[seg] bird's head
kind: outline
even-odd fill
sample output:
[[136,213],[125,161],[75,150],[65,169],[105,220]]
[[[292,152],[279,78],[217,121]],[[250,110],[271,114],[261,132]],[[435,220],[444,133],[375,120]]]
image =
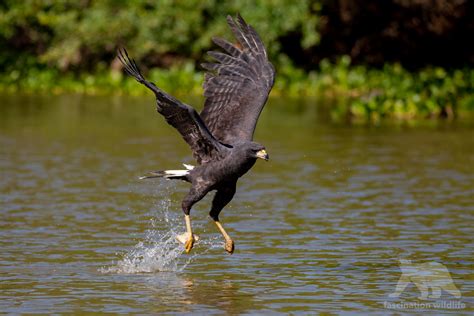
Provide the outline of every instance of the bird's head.
[[250,142],[248,145],[247,149],[248,154],[253,158],[258,158],[263,159],[266,161],[270,160],[269,159],[269,156],[266,151],[264,146],[258,143],[254,142]]

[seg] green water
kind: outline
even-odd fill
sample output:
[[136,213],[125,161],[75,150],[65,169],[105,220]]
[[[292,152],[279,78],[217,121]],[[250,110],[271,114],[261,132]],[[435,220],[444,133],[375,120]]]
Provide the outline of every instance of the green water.
[[474,125],[472,121],[452,122],[430,122],[361,126],[330,123],[330,115],[315,110],[312,100],[271,100],[259,123],[256,140],[266,145],[271,158],[269,162],[260,161],[239,183],[237,195],[222,214],[221,220],[236,243],[236,252],[231,256],[225,253],[220,235],[207,215],[210,205],[210,196],[199,203],[191,213],[195,231],[201,238],[190,255],[183,254],[183,246],[174,241],[175,235],[185,230],[179,203],[189,187],[186,183],[158,180],[140,181],[137,177],[149,170],[180,168],[182,162],[193,163],[187,145],[154,111],[152,98],[57,96],[2,96],[0,107],[0,311],[7,313],[122,313],[145,314],[177,313],[218,314],[314,314],[318,313],[353,314],[388,314],[412,311],[386,309],[387,303],[417,303],[420,291],[411,283],[398,298],[390,298],[401,275],[398,259],[411,259],[414,266],[435,261],[446,266],[462,296],[459,300],[444,290],[440,299],[429,299],[425,302],[455,302],[465,304],[461,309],[417,309],[418,313],[470,314],[473,310],[474,197]]

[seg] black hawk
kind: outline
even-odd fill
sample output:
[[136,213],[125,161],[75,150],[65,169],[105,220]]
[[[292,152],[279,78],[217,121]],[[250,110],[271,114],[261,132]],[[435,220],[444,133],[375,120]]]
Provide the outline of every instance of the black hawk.
[[216,191],[212,204],[210,215],[225,239],[225,250],[231,254],[234,250],[234,243],[219,221],[219,213],[232,199],[235,193],[237,180],[246,173],[255,164],[257,157],[268,161],[269,157],[264,146],[252,140],[257,121],[264,106],[274,82],[275,71],[267,56],[265,48],[257,32],[241,18],[238,14],[235,20],[228,15],[227,22],[238,42],[235,45],[221,38],[213,38],[213,42],[225,52],[211,51],[207,53],[217,62],[201,64],[207,71],[203,87],[205,99],[204,110],[199,114],[191,106],[184,104],[145,79],[134,60],[129,57],[125,49],[119,50],[118,57],[123,64],[126,72],[155,93],[157,104],[157,111],[164,116],[167,122],[175,128],[189,145],[198,164],[197,166],[184,165],[186,170],[171,170],[151,172],[141,179],[160,177],[183,180],[191,183],[191,189],[182,201],[182,209],[185,215],[186,232],[176,238],[185,244],[185,252],[190,252],[197,237],[192,232],[190,217],[190,211],[193,205],[199,201],[210,191]]

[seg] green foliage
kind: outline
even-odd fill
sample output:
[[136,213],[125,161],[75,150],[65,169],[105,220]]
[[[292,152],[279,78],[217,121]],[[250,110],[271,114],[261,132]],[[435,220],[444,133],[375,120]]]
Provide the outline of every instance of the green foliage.
[[[342,57],[335,65],[325,60],[321,62],[319,71],[312,71],[308,74],[285,61],[279,71],[272,94],[296,97],[318,97],[323,96],[334,100],[331,110],[333,118],[337,120],[352,118],[374,121],[389,117],[403,119],[418,117],[444,116],[452,117],[459,113],[474,111],[474,70],[468,68],[449,71],[436,67],[426,68],[416,73],[409,72],[398,64],[387,65],[382,69],[371,69],[361,66],[351,66],[349,57]],[[40,92],[50,91],[54,93],[71,92],[94,94],[109,93],[144,94],[150,93],[146,88],[136,83],[134,79],[125,75],[120,71],[102,71],[92,75],[88,73],[76,74],[69,73],[64,74],[55,69],[41,70],[33,68],[26,73],[26,77],[21,79],[17,70],[0,75],[0,90]],[[198,95],[202,93],[203,73],[196,70],[191,62],[167,69],[155,68],[147,73],[148,78],[166,91],[179,95],[194,94]]]
[[[72,74],[74,73],[62,73],[54,69],[42,70],[33,68],[24,74],[24,78],[19,78],[19,72],[15,70],[8,73],[0,74],[0,91],[36,93],[49,92],[57,94],[68,92],[91,94],[126,94],[143,95],[149,92],[146,88],[139,84],[132,78],[127,76],[120,71],[103,71],[92,74],[88,73]],[[187,63],[180,67],[173,67],[167,70],[158,68],[153,69],[148,73],[147,78],[154,82],[164,90],[180,95],[189,94],[201,94],[202,74],[196,71],[191,63]]]
[[324,60],[321,64],[321,78],[312,83],[320,93],[329,93],[336,96],[342,96],[348,99],[345,106],[345,112],[338,108],[339,113],[365,118],[371,120],[377,120],[387,117],[405,118],[439,116],[454,117],[458,112],[474,110],[474,70],[466,68],[449,71],[438,67],[428,67],[416,72],[409,72],[398,64],[386,65],[381,69],[372,69],[361,66],[351,66],[349,57],[343,57],[339,62],[333,65]]
[[409,72],[398,64],[387,64],[380,70],[352,64],[350,57],[342,56],[335,64],[325,60],[306,66],[307,71],[297,67],[289,56],[293,47],[281,47],[285,36],[296,38],[301,50],[311,51],[320,41],[320,26],[327,22],[322,15],[324,1],[240,0],[223,2],[215,0],[200,1],[146,0],[100,0],[81,1],[59,0],[5,0],[0,5],[0,70],[0,89],[7,90],[94,93],[120,93],[145,94],[147,90],[122,74],[116,55],[116,48],[125,46],[142,67],[148,78],[167,91],[179,94],[201,93],[202,74],[197,64],[205,59],[204,53],[214,47],[210,39],[214,36],[231,37],[224,17],[228,14],[234,15],[239,11],[258,31],[267,45],[270,57],[278,71],[273,94],[289,96],[324,96],[334,98],[333,117],[337,119],[351,117],[373,120],[389,117],[404,118],[444,115],[450,117],[467,110],[474,111],[474,71],[470,69],[447,70],[437,67],[427,67],[416,72]]
[[323,59],[318,70],[306,73],[300,69],[293,67],[288,60],[281,62],[275,87],[275,94],[298,96],[311,96],[331,98],[335,101],[331,110],[334,119],[354,118],[368,120],[378,120],[389,117],[403,119],[426,117],[453,117],[460,113],[474,110],[474,70],[469,68],[457,69],[448,71],[439,67],[427,67],[416,72],[411,72],[405,69],[399,64],[386,64],[382,69],[370,68],[359,65],[352,65],[349,56],[343,56],[335,64]]
[[[277,38],[293,30],[302,30],[304,45],[308,46],[316,44],[319,38],[316,31],[317,17],[312,11],[309,0],[290,2],[283,0],[266,1],[262,0],[257,1],[243,0],[222,2],[215,0],[194,0],[184,1],[162,0],[153,1],[149,0],[120,1],[114,0],[71,1],[67,0],[51,1],[26,0],[22,1],[10,0],[0,7],[0,42],[17,43],[20,47],[12,47],[9,56],[0,60],[0,65],[8,67],[14,60],[18,60],[18,49],[22,50],[21,63],[28,56],[35,56],[39,64],[51,66],[61,70],[90,67],[105,62],[110,64],[114,58],[116,49],[120,46],[126,46],[137,60],[156,55],[160,60],[148,62],[160,66],[168,66],[166,60],[182,59],[190,61],[198,60],[205,51],[212,48],[211,37],[228,35],[228,29],[225,18],[227,14],[235,15],[239,11],[262,34],[269,47],[270,53],[273,59],[281,52]],[[22,64],[15,63],[14,68],[23,70]]]

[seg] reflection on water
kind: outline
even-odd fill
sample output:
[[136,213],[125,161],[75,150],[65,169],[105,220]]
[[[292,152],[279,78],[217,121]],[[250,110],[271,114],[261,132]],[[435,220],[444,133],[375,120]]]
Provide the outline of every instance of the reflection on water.
[[[190,312],[204,314],[347,312],[386,313],[383,302],[416,301],[420,291],[411,284],[398,299],[389,298],[400,277],[399,259],[406,258],[416,263],[439,262],[448,268],[466,306],[464,313],[472,312],[474,231],[473,226],[474,146],[472,122],[429,122],[411,126],[406,124],[374,127],[333,125],[328,123],[326,114],[315,111],[312,100],[273,100],[264,112],[256,134],[257,140],[266,145],[272,159],[268,163],[260,162],[239,184],[237,196],[222,214],[222,219],[236,243],[236,253],[230,257],[223,249],[220,236],[207,216],[211,197],[199,203],[192,212],[196,233],[202,237],[190,256],[182,254],[182,248],[173,237],[185,229],[179,204],[188,187],[185,183],[159,180],[139,181],[137,177],[148,170],[171,169],[192,161],[186,143],[154,113],[152,98],[96,97],[67,96],[53,97],[35,96],[23,97],[3,96],[0,108],[0,248],[0,310],[9,313],[91,312],[132,313]],[[449,293],[443,292],[443,300],[455,300]]]

